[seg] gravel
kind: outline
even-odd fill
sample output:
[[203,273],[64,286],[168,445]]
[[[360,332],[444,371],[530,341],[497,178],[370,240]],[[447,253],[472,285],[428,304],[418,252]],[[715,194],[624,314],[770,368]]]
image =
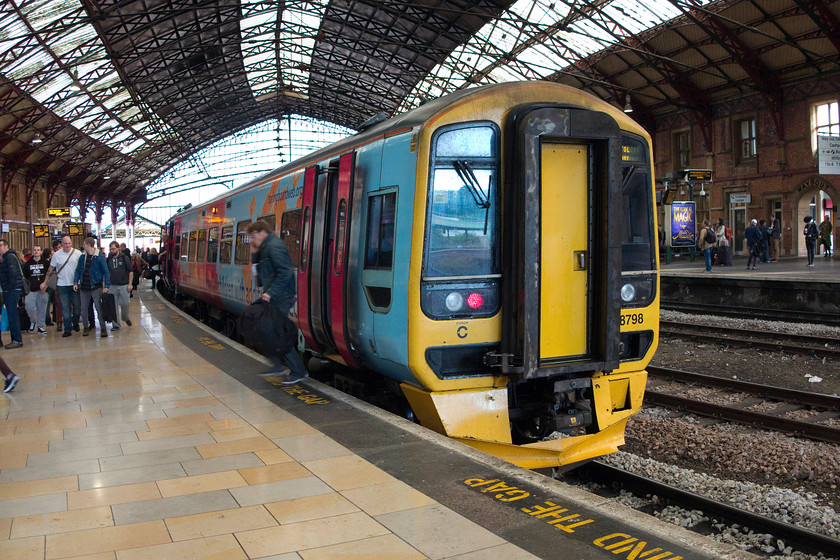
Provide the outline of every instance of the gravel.
[[[646,408],[628,422],[625,445],[620,452],[604,457],[604,461],[634,472],[772,518],[840,539],[840,516],[836,511],[840,504],[840,446],[802,439],[764,430],[755,430],[728,423],[718,423],[692,416],[681,416],[662,408]],[[710,344],[682,338],[663,338],[652,364],[759,383],[829,394],[840,394],[840,361],[730,346],[725,342]],[[657,510],[658,517],[685,528],[703,524],[712,526],[718,531],[711,538],[768,556],[780,556],[801,560],[824,559],[822,555],[813,556],[796,551],[771,535],[757,534],[744,527],[724,525],[700,512],[670,506]],[[771,331],[789,334],[808,334],[840,339],[840,328],[806,324],[693,315],[663,310],[661,318],[696,324],[703,331],[713,330],[715,326],[744,327],[758,332]],[[642,498],[623,493],[615,499],[637,509],[656,504],[656,497]],[[707,392],[698,388],[693,394],[697,400],[708,400]],[[755,408],[772,407],[776,404],[758,404]],[[736,401],[746,396],[728,396]],[[836,418],[823,423],[835,424]]]

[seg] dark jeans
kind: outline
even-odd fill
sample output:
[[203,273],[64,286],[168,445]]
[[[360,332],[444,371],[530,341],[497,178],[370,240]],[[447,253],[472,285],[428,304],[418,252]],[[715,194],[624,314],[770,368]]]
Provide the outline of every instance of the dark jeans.
[[[295,379],[304,378],[307,374],[305,367],[299,355],[296,347],[294,347],[282,356],[276,355],[269,356],[273,364],[275,370],[281,369],[284,363],[290,370],[290,378]],[[279,309],[283,316],[287,316],[295,301],[295,296],[279,299],[273,297],[270,303],[278,309]]]
[[807,239],[806,238],[805,243],[807,252],[808,264],[813,264],[814,258],[816,241]]
[[755,266],[757,263],[759,254],[758,252],[758,248],[754,246],[748,248],[750,252],[747,263],[747,267],[748,269]]
[[706,271],[711,271],[712,267],[712,255],[713,247],[708,247],[703,250],[704,256],[705,257]]
[[21,295],[21,289],[16,289],[3,292],[3,300],[6,307],[7,317],[9,325],[9,330],[12,342],[22,343],[22,338],[20,320],[18,312],[18,305]]
[[57,293],[61,306],[62,316],[63,320],[64,332],[71,332],[74,325],[78,327],[80,316],[81,305],[79,293],[73,290],[73,286],[57,286]]

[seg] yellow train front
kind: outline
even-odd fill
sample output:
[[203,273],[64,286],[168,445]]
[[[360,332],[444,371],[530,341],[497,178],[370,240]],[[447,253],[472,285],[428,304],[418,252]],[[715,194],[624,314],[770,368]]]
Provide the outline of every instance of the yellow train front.
[[[577,90],[543,81],[494,85],[456,92],[391,119],[374,122],[364,130],[211,201],[180,212],[169,223],[164,291],[201,315],[228,326],[260,293],[250,267],[247,228],[254,219],[266,220],[284,240],[296,267],[300,348],[304,353],[380,374],[376,388],[405,394],[417,419],[427,427],[528,468],[568,465],[616,450],[623,440],[625,422],[641,406],[646,378],[645,368],[656,348],[658,333],[658,270],[650,140],[643,130],[620,110]],[[557,431],[568,437],[544,439]]]
[[[408,364],[415,381],[400,385],[422,425],[529,469],[567,465],[615,451],[623,442],[626,420],[641,408],[648,364],[658,342],[658,279],[653,169],[649,136],[618,109],[577,90],[540,82],[477,88],[435,111],[415,135],[417,164],[414,213],[407,298]],[[558,430],[567,437],[544,439]]]

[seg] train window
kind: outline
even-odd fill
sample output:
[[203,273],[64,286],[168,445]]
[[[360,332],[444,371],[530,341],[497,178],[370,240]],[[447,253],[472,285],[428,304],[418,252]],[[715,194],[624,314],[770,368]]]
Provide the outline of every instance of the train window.
[[203,229],[197,231],[197,241],[196,262],[204,262],[206,257],[206,251],[207,231]]
[[437,132],[432,141],[432,160],[426,238],[426,252],[423,275],[425,279],[457,277],[481,277],[494,276],[500,274],[498,217],[499,211],[498,197],[499,141],[498,129],[492,124],[470,124],[444,128]]
[[188,261],[195,261],[196,259],[197,235],[197,231],[191,231],[188,236],[189,240],[188,253]]
[[174,260],[179,260],[181,255],[180,251],[181,245],[181,235],[174,235],[173,240],[174,238],[172,250],[169,254],[169,257]]
[[221,239],[220,262],[223,264],[230,264],[232,260],[233,229],[233,226],[224,226],[221,231]]
[[219,239],[218,235],[219,229],[218,227],[213,227],[208,230],[207,259],[207,263],[216,263],[219,251]]
[[308,205],[304,210],[302,232],[303,230],[303,238],[301,246],[301,252],[299,261],[300,267],[300,272],[305,272],[307,268],[309,251],[310,225],[311,221],[310,216],[311,209]]
[[653,230],[653,207],[652,190],[649,172],[647,151],[643,142],[626,136],[623,139],[623,152],[641,154],[641,158],[625,159],[622,164],[622,210],[625,217],[622,235],[622,268],[623,272],[636,271],[648,271],[656,269],[655,252],[657,237]]
[[338,218],[336,234],[335,254],[334,259],[333,271],[336,276],[340,275],[343,269],[345,242],[345,237],[347,205],[346,198],[342,198],[339,202],[338,209]]
[[281,219],[280,236],[286,245],[294,267],[297,268],[299,264],[300,249],[299,244],[301,209],[295,209],[283,213]]
[[188,241],[188,233],[182,233],[181,236],[180,251],[181,249],[180,256],[180,260],[184,261],[188,261],[188,250],[189,246]]
[[239,223],[237,227],[235,253],[234,263],[238,265],[250,265],[250,237],[247,233],[247,227],[251,224],[251,220],[247,220]]
[[271,214],[259,217],[258,220],[262,220],[266,222],[269,226],[269,231],[276,233],[276,214]]
[[365,269],[391,269],[393,256],[396,192],[370,196],[368,203],[367,237],[365,251]]

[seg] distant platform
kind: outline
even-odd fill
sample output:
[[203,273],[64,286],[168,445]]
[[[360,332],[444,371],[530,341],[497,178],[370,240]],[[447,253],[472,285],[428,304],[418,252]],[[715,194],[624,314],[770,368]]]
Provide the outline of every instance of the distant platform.
[[665,264],[664,256],[659,263],[662,277],[701,276],[723,276],[742,279],[778,280],[797,281],[813,281],[825,283],[840,283],[840,256],[828,258],[819,255],[814,258],[814,267],[808,267],[806,257],[781,257],[778,262],[763,263],[759,261],[755,270],[747,269],[747,257],[735,256],[732,260],[732,266],[713,266],[711,273],[705,273],[705,262],[702,252],[697,252],[693,263],[687,254],[675,256],[670,264]]

